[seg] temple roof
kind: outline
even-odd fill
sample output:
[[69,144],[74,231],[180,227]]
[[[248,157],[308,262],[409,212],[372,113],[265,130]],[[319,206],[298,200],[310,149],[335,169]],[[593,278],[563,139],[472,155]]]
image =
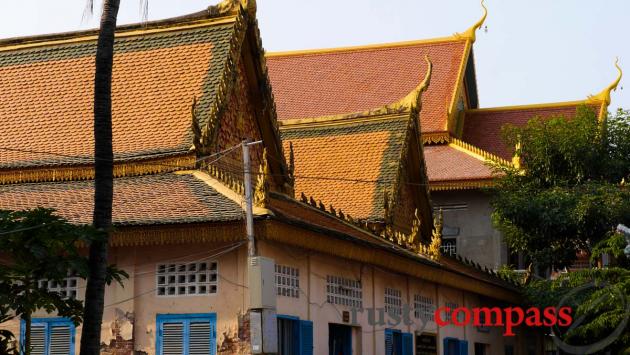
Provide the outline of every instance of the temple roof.
[[458,81],[469,49],[466,38],[449,37],[433,40],[407,42],[370,46],[267,54],[267,62],[277,107],[279,120],[320,117],[364,111],[390,104],[402,99],[420,83],[428,67],[424,59],[426,55],[433,63],[432,84],[423,97],[423,103],[421,128],[423,132],[446,131],[448,110],[458,87]]
[[[116,178],[114,182],[113,223],[118,226],[135,225],[175,224],[184,223],[230,221],[241,220],[244,212],[240,204],[222,194],[202,180],[190,174],[167,173],[147,176]],[[73,223],[82,224],[90,224],[92,220],[94,197],[94,181],[77,181],[17,184],[0,186],[0,209],[16,210],[40,207],[54,208],[58,214]]]
[[602,103],[598,102],[590,103],[586,100],[582,101],[536,105],[505,107],[489,108],[470,110],[466,111],[465,116],[462,140],[483,150],[507,160],[511,160],[514,152],[514,147],[507,147],[504,142],[501,135],[502,127],[508,124],[516,126],[523,126],[531,119],[535,117],[545,118],[558,117],[570,118],[574,117],[579,107],[587,107],[593,110],[596,114],[601,111]]
[[427,173],[431,184],[448,181],[474,180],[487,179],[492,178],[492,171],[490,167],[485,164],[486,160],[463,151],[449,144],[443,145],[435,145],[425,146],[424,150],[425,158],[427,162]]
[[382,219],[384,211],[383,200],[384,189],[393,185],[397,177],[399,163],[408,127],[409,115],[402,114],[395,117],[386,116],[370,120],[331,121],[326,124],[282,125],[281,132],[286,159],[290,160],[291,145],[294,155],[295,187],[296,197],[301,194],[321,200],[326,206],[330,204],[355,218],[368,219]]
[[[187,153],[192,145],[192,133],[190,127],[190,109],[193,98],[198,98],[200,115],[205,118],[216,97],[215,90],[226,65],[235,28],[234,17],[224,17],[217,19],[205,19],[187,23],[152,25],[139,29],[119,29],[115,45],[112,92],[113,112],[113,144],[116,161],[152,158]],[[85,164],[93,161],[93,85],[96,38],[91,32],[79,32],[73,34],[51,37],[46,40],[12,40],[0,42],[0,115],[0,147],[14,150],[0,149],[0,168]]]

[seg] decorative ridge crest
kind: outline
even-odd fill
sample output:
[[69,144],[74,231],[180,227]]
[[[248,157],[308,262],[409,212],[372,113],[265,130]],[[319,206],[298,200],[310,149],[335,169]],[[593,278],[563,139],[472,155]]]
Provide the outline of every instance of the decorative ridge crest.
[[479,156],[487,160],[499,163],[505,165],[512,165],[512,163],[502,158],[470,144],[451,136],[449,145],[454,145],[465,150],[467,150],[474,154]]
[[618,64],[619,60],[617,57],[614,64],[618,72],[617,78],[609,85],[599,93],[595,95],[590,95],[587,101],[591,102],[598,101],[604,102],[607,107],[611,102],[611,92],[616,90],[619,83],[622,77],[623,73],[621,68]]
[[233,173],[225,171],[218,167],[214,165],[209,165],[205,171],[203,172],[207,172],[209,175],[222,183],[230,189],[240,195],[243,195],[245,190],[244,187],[243,182],[235,177]]
[[255,15],[256,11],[257,5],[255,0],[224,0],[216,5],[208,7],[208,10],[211,14],[224,15],[238,12],[240,8],[247,10],[250,15]]
[[402,248],[416,254],[421,255],[435,261],[439,261],[439,253],[441,241],[441,223],[438,228],[434,229],[433,236],[430,244],[425,244],[420,241],[420,232],[421,220],[419,219],[417,209],[414,214],[411,233],[407,234],[398,231],[394,231],[389,225],[384,228],[380,228],[376,225],[365,219],[355,219],[350,215],[345,213],[340,209],[335,209],[331,203],[328,208],[321,200],[315,200],[312,196],[308,197],[302,192],[300,195],[300,201],[341,220],[359,229],[376,237],[379,237],[401,247]]
[[461,39],[467,39],[474,43],[476,39],[476,31],[481,28],[487,17],[488,12],[483,0],[481,2],[481,6],[484,12],[481,18],[472,26],[463,32],[454,34],[454,37]]

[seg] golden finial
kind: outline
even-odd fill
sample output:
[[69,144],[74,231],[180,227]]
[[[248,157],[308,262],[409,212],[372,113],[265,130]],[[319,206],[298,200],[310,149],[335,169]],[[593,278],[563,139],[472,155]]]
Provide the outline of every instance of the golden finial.
[[455,37],[463,39],[469,39],[470,41],[474,43],[476,39],[476,30],[480,29],[484,22],[485,22],[488,12],[483,0],[480,2],[484,12],[484,13],[480,20],[478,20],[475,24],[465,31],[461,33],[457,33],[456,32]]
[[520,169],[521,167],[521,161],[520,157],[521,151],[521,143],[520,141],[516,143],[515,148],[514,157],[513,155],[512,162],[513,166],[517,169]]
[[438,260],[440,256],[441,242],[442,237],[443,221],[443,213],[441,208],[437,214],[439,215],[435,218],[434,225],[434,229],[432,235],[431,242],[428,249],[428,253],[431,258],[435,260]]
[[615,61],[615,66],[618,71],[618,75],[614,82],[613,82],[607,87],[599,93],[595,95],[592,95],[588,98],[590,102],[595,101],[603,101],[607,107],[611,102],[611,91],[616,91],[618,85],[621,79],[623,74],[622,70],[618,64],[619,60],[617,57]]
[[425,60],[427,64],[427,70],[423,80],[417,87],[401,100],[394,104],[395,106],[412,107],[418,108],[421,107],[421,96],[423,92],[427,90],[430,83],[432,72],[433,65],[428,56],[429,55],[425,55]]

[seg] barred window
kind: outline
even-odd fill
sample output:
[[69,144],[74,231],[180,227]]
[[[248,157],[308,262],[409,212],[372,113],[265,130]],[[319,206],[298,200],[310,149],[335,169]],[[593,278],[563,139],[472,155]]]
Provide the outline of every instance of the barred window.
[[[445,312],[445,316],[444,319],[451,319],[452,314],[454,310],[460,307],[459,304],[452,302],[447,302],[446,301],[445,306],[451,309],[449,310],[451,311]],[[460,323],[464,321],[464,313],[460,311],[457,315],[457,319]]]
[[74,272],[70,272],[67,277],[58,282],[57,281],[44,279],[38,280],[38,284],[39,288],[58,293],[64,298],[71,299],[76,299],[78,294],[78,282],[79,278]]
[[361,281],[344,278],[343,277],[327,275],[327,302],[329,303],[352,307],[353,308],[362,308],[362,290]]
[[441,250],[444,255],[456,255],[457,253],[457,239],[455,238],[444,238],[442,241]]
[[434,313],[436,309],[432,298],[416,294],[414,297],[414,314],[415,318],[420,319],[427,321],[434,321]]
[[402,315],[402,301],[401,290],[390,288],[385,288],[385,310],[387,314],[396,315]]
[[299,269],[293,267],[282,265],[275,264],[275,268],[277,295],[290,297],[299,298]]
[[192,263],[183,263],[157,264],[157,273],[156,277],[157,287],[156,291],[158,296],[190,296],[199,295],[216,294],[218,286],[218,266],[217,262],[196,262]]

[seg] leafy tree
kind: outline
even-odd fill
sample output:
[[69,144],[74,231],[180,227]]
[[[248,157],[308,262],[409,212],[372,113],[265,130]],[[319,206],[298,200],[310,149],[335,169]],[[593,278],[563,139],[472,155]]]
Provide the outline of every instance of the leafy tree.
[[594,265],[604,252],[614,257],[614,268],[593,268],[561,275],[554,280],[538,279],[526,283],[525,292],[532,305],[539,307],[557,306],[571,306],[574,323],[568,328],[554,330],[554,340],[564,352],[581,354],[608,351],[619,354],[630,345],[628,322],[630,315],[630,278],[629,261],[623,253],[625,239],[614,231],[618,223],[630,224],[630,187],[626,186],[630,178],[630,112],[621,110],[601,123],[592,111],[584,107],[579,109],[575,118],[556,117],[549,119],[533,118],[523,127],[506,126],[503,131],[506,142],[515,148],[521,163],[521,169],[509,166],[497,166],[497,187],[493,192],[493,222],[503,234],[507,243],[513,250],[525,252],[539,269],[550,270],[569,266],[574,262],[579,251],[587,251]]
[[[86,279],[88,272],[88,259],[80,253],[80,244],[88,245],[102,239],[102,234],[89,226],[74,226],[64,219],[53,214],[53,210],[38,207],[38,209],[19,211],[0,211],[0,249],[6,259],[0,265],[0,317],[0,321],[5,321],[15,317],[21,317],[25,322],[25,335],[22,353],[29,354],[31,346],[31,317],[36,310],[43,309],[49,313],[56,312],[59,316],[71,318],[78,326],[83,317],[83,305],[81,301],[64,297],[58,293],[39,286],[39,280],[50,280],[62,283],[71,270],[79,276]],[[110,267],[105,279],[107,283],[116,280],[120,283],[127,274]],[[3,334],[6,341],[10,341],[9,334]]]
[[534,118],[524,127],[506,126],[503,133],[508,144],[516,146],[522,169],[506,166],[498,166],[497,186],[492,201],[494,209],[493,220],[498,229],[502,231],[507,243],[513,250],[526,252],[536,266],[544,270],[569,266],[574,262],[578,251],[591,252],[593,247],[613,234],[615,226],[619,223],[630,224],[630,188],[625,184],[630,178],[630,111],[620,111],[605,123],[599,122],[594,112],[586,108],[580,108],[575,118],[568,120],[563,117],[547,119]]
[[[616,354],[630,349],[630,275],[630,269],[622,267],[596,268],[577,271],[562,275],[554,280],[534,280],[524,289],[531,303],[539,308],[567,306],[572,308],[573,324],[568,328],[553,328],[556,342],[560,348],[569,353],[582,354],[606,351]],[[620,265],[628,265],[628,260],[618,246],[619,235],[615,235],[601,241],[608,246],[599,251],[615,254]],[[599,257],[600,253],[594,253],[592,257]]]

